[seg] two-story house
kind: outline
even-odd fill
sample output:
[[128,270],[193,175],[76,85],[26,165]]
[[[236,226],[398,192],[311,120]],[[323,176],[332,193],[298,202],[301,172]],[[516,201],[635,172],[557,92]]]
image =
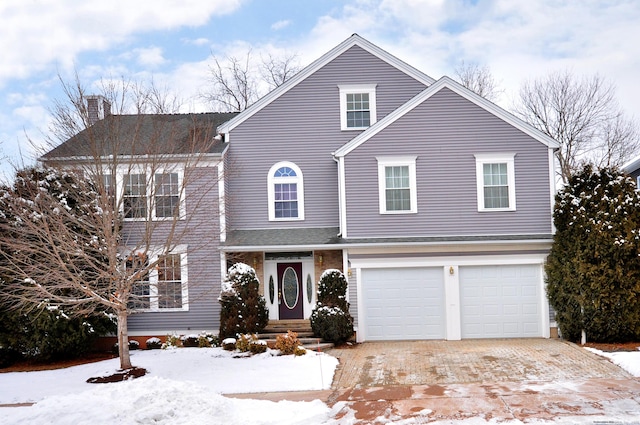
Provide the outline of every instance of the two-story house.
[[[242,260],[256,269],[272,320],[308,318],[314,305],[317,282],[325,268],[342,269],[349,280],[348,296],[359,340],[549,337],[549,312],[542,267],[552,242],[552,210],[554,191],[554,152],[559,145],[552,139],[447,77],[435,80],[355,34],[251,106],[218,127],[221,138],[218,163],[210,171],[222,179],[215,182],[217,198],[206,211],[191,211],[211,218],[217,229],[194,231],[195,242],[209,241],[200,255],[188,259],[190,281],[212,288],[210,298],[194,298],[185,311],[163,312],[159,308],[130,318],[130,333],[147,335],[217,329],[219,310],[215,302],[228,262]],[[192,267],[208,271],[191,274]],[[184,197],[188,210],[189,192]]]

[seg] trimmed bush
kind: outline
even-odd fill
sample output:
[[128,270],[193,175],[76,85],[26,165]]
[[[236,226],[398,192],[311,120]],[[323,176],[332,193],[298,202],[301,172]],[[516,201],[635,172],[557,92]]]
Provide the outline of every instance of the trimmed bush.
[[266,341],[260,340],[254,340],[249,343],[249,351],[254,354],[258,354],[266,352],[268,347]]
[[158,349],[162,348],[162,343],[160,339],[155,337],[153,337],[146,340],[146,348],[149,350]]
[[350,339],[353,335],[353,318],[338,307],[319,306],[313,311],[310,319],[312,324],[312,328],[315,334],[327,341],[338,343],[344,342]]
[[226,278],[222,283],[222,289],[219,301],[221,305],[219,338],[233,337],[238,334],[247,334],[258,333],[264,329],[268,322],[268,311],[265,300],[259,292],[259,283],[254,269],[243,263],[238,263],[230,267]]
[[236,346],[237,340],[234,338],[225,338],[222,342],[222,348],[227,351],[232,351],[236,350]]
[[353,336],[353,319],[349,313],[349,305],[346,300],[347,282],[343,273],[335,269],[325,270],[322,275],[318,284],[318,294],[317,303],[310,317],[311,326],[315,335],[326,341],[337,343],[345,342]]
[[198,335],[190,334],[191,335],[186,335],[181,337],[182,346],[185,347],[199,347],[199,339]]

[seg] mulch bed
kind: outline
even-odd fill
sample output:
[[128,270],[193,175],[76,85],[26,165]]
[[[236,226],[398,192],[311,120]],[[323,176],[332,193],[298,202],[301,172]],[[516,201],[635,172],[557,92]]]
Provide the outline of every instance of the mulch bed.
[[45,362],[23,361],[19,361],[8,367],[4,368],[0,368],[0,373],[19,372],[53,370],[89,363],[115,358],[118,356],[108,352],[91,352],[74,359],[62,360],[44,363]]
[[90,383],[108,383],[119,382],[140,377],[145,375],[147,371],[143,368],[133,367],[134,368],[119,371],[111,375],[100,377],[94,377],[90,378],[85,382]]
[[587,343],[581,346],[597,349],[606,352],[630,352],[637,351],[640,347],[640,342],[629,342],[627,343]]

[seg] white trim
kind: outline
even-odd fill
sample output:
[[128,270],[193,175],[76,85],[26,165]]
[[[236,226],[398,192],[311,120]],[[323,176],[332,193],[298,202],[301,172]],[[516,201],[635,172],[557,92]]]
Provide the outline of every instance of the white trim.
[[[477,192],[478,212],[516,211],[515,174],[515,153],[497,153],[495,154],[475,154],[476,164],[476,178]],[[509,203],[508,207],[502,208],[489,208],[485,206],[484,189],[484,175],[483,166],[486,164],[506,164],[507,168],[507,179]]]
[[[376,93],[376,84],[360,84],[358,85],[338,85],[340,98],[340,115],[341,131],[364,130],[377,122]],[[347,102],[346,98],[348,94],[369,94],[369,107],[370,121],[368,126],[358,127],[348,127],[347,122]]]
[[[268,193],[268,209],[269,221],[300,221],[304,220],[304,180],[302,171],[300,169],[294,162],[282,161],[273,165],[270,169],[267,177]],[[274,185],[277,183],[295,183],[296,185],[298,209],[298,217],[289,217],[277,218],[275,215],[275,196]],[[296,173],[296,177],[274,177],[274,173],[280,168],[285,167],[291,168]]]
[[[376,158],[378,165],[378,178],[379,200],[379,214],[404,214],[417,213],[417,194],[416,171],[416,162],[417,156],[381,156]],[[385,174],[386,168],[394,166],[408,167],[409,176],[410,202],[410,210],[387,210],[386,205],[386,181]]]
[[443,88],[447,88],[499,118],[537,140],[541,143],[551,148],[559,148],[559,144],[555,140],[501,108],[464,87],[450,78],[443,75],[443,77],[414,97],[353,139],[334,152],[333,154],[338,157],[346,155],[374,136],[404,115],[418,106],[438,92]]
[[275,100],[296,86],[308,77],[352,47],[356,45],[427,86],[433,83],[435,80],[427,75],[416,69],[363,38],[356,34],[353,35],[304,68],[289,80],[263,97],[233,119],[222,124],[218,129],[219,133],[227,134],[236,127],[261,110]]
[[218,171],[217,175],[218,181],[218,212],[220,231],[220,242],[226,242],[226,199],[225,186],[224,169],[224,165],[223,161],[220,161],[217,167]]
[[556,178],[557,180],[556,171],[556,160],[555,162],[556,157],[553,149],[548,149],[549,171],[549,175],[550,197],[550,212],[551,230],[552,234],[556,234],[556,229],[554,221],[555,198],[556,192]]

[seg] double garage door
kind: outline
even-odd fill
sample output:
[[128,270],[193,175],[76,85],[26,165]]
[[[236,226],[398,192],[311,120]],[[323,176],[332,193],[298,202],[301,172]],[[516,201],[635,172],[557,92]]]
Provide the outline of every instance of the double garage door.
[[459,290],[448,293],[459,293],[459,299],[446,299],[445,290],[444,267],[369,269],[362,269],[361,285],[363,301],[366,340],[391,340],[446,339],[447,317],[452,321],[452,314],[459,314],[460,334],[462,338],[542,337],[541,320],[541,278],[539,265],[497,265],[493,266],[459,266],[457,281],[446,280],[448,285],[457,284]]

